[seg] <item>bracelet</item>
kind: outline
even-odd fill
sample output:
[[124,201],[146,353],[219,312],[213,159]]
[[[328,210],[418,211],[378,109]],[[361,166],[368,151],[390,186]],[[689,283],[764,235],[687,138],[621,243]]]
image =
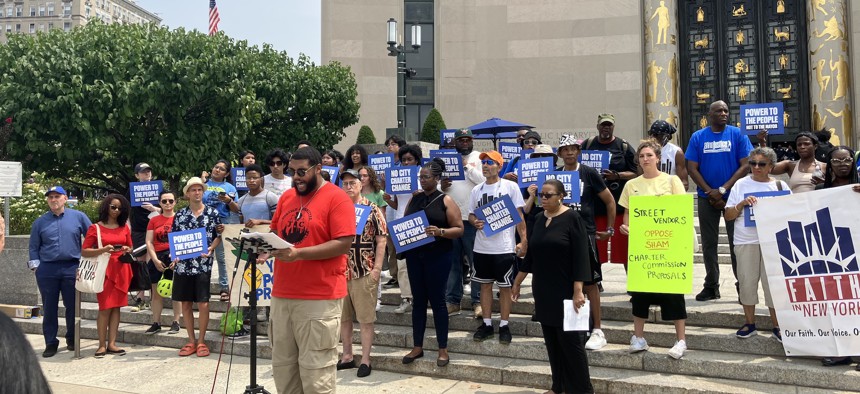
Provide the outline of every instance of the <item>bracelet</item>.
[[611,225],[606,231],[608,232],[610,236],[613,236],[615,234],[615,230],[613,226],[612,228]]

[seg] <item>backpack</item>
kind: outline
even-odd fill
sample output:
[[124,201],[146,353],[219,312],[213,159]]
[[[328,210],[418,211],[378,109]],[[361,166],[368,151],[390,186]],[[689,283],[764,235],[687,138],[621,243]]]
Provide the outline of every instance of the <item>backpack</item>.
[[222,315],[219,327],[221,333],[228,336],[234,334],[239,331],[243,328],[243,314],[241,310],[237,307],[231,307],[227,312]]

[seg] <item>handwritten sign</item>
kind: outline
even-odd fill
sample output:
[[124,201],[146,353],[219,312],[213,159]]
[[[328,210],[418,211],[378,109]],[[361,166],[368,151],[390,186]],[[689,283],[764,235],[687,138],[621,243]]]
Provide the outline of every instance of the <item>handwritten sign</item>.
[[484,234],[488,237],[492,236],[519,223],[521,218],[509,195],[504,195],[500,198],[498,198],[476,209],[474,213],[478,219],[484,221],[483,230]]
[[581,152],[579,158],[579,162],[595,169],[599,172],[605,169],[608,169],[611,156],[610,152],[606,151],[586,150]]
[[176,232],[172,232],[168,234],[170,253],[173,258],[177,258],[181,260],[192,259],[200,256],[208,249],[208,240],[205,228],[194,229]]
[[503,158],[506,163],[512,160],[517,157],[519,157],[522,149],[520,145],[516,143],[508,142],[500,142],[499,145],[499,151]]
[[387,224],[388,230],[394,242],[395,252],[400,253],[430,243],[434,241],[434,237],[428,236],[425,231],[429,223],[423,210],[414,214],[406,216],[400,219],[391,221]]
[[693,287],[693,247],[695,242],[693,224],[693,197],[689,193],[679,195],[649,196],[634,196],[630,197],[628,256],[628,291],[649,292],[673,294],[691,294]]
[[162,189],[162,181],[148,181],[146,182],[133,182],[129,183],[130,189],[130,204],[134,207],[140,206],[144,203],[158,204],[158,199]]
[[233,167],[231,170],[231,177],[233,184],[237,190],[248,190],[246,182],[245,168],[241,167]]
[[[782,190],[780,191],[758,192],[746,193],[744,197],[754,196],[758,199],[763,199],[790,194],[790,190]],[[755,216],[754,210],[752,206],[744,206],[743,215],[744,213],[744,227],[756,227]]]
[[442,175],[442,179],[447,178],[451,180],[465,180],[465,178],[462,163],[462,156],[458,153],[438,153],[441,151],[431,151],[431,158],[439,158],[445,162],[445,170]]
[[578,171],[565,171],[561,172],[548,172],[540,174],[537,182],[538,188],[538,192],[540,192],[540,188],[547,180],[552,179],[558,180],[562,183],[567,194],[563,199],[562,202],[566,204],[580,203],[582,185],[580,179]]
[[740,129],[747,135],[754,135],[761,131],[766,131],[770,134],[785,134],[784,123],[784,109],[782,101],[773,103],[752,104],[740,105],[740,112],[741,116],[740,123]]
[[394,153],[385,153],[383,154],[376,154],[368,156],[368,163],[371,168],[378,174],[382,174],[388,169],[392,167],[394,163]]
[[356,235],[360,235],[362,234],[370,214],[372,211],[372,207],[364,205],[355,204],[356,228]]
[[554,163],[552,157],[544,157],[540,158],[521,160],[518,164],[518,183],[520,188],[524,188],[537,183],[539,175],[548,171],[552,171]]
[[454,136],[457,130],[455,129],[444,129],[440,131],[440,147],[443,147],[453,145]]
[[386,193],[393,195],[396,194],[406,194],[418,190],[418,180],[419,166],[410,166],[408,167],[392,167],[386,171],[386,178],[389,180],[386,185]]

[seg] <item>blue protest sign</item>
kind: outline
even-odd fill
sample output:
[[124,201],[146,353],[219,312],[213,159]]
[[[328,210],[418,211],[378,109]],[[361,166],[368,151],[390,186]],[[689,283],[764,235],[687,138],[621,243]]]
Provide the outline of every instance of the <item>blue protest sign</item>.
[[423,210],[414,214],[406,216],[400,219],[391,221],[387,223],[388,232],[394,242],[395,252],[400,253],[430,243],[434,241],[434,237],[428,236],[425,231],[429,223]]
[[133,207],[137,207],[147,202],[156,205],[158,204],[158,199],[162,189],[162,181],[148,181],[144,182],[133,182],[129,183],[130,205]]
[[205,228],[195,229],[169,233],[168,236],[171,257],[182,260],[191,259],[201,256],[208,249],[208,240]]
[[553,158],[549,157],[542,157],[540,158],[521,160],[518,163],[518,184],[520,188],[525,188],[533,184],[537,183],[539,174],[553,170]]
[[477,218],[484,222],[483,229],[484,234],[488,237],[492,236],[506,229],[519,223],[521,219],[517,209],[508,195],[504,195],[474,210],[474,213]]
[[386,193],[391,195],[398,194],[406,194],[418,190],[418,175],[420,167],[416,166],[410,166],[406,167],[392,167],[386,171],[386,177],[388,181],[386,185]]
[[436,150],[430,150],[430,154],[429,157],[434,157],[441,154],[457,154],[458,152],[454,149],[438,149]]
[[538,186],[538,194],[540,191],[540,187],[549,179],[555,179],[560,181],[564,186],[567,196],[561,201],[566,204],[580,203],[581,193],[581,185],[578,171],[560,171],[558,172],[547,172],[539,175],[537,184]]
[[751,104],[740,105],[740,129],[747,135],[755,135],[759,132],[764,130],[771,134],[785,134],[784,109],[782,101],[773,103]]
[[454,129],[444,129],[440,131],[440,147],[443,147],[453,145],[454,134],[458,130]]
[[339,180],[338,176],[339,172],[339,168],[334,166],[322,166],[322,171],[327,172],[328,172],[330,176],[331,182],[335,184],[339,184]]
[[[745,197],[754,196],[760,200],[762,199],[790,194],[790,190],[781,190],[779,191],[757,192],[747,193],[743,196]],[[744,220],[744,227],[756,227],[754,209],[750,206],[744,206],[744,212],[743,210]]]
[[386,153],[384,154],[376,154],[368,156],[368,164],[377,174],[382,175],[385,171],[393,166],[394,162],[394,153]]
[[529,159],[531,155],[534,151],[534,149],[521,149],[520,152],[520,160],[522,160]]
[[233,184],[237,190],[249,190],[246,183],[245,168],[241,167],[233,167],[231,170],[231,179]]
[[429,158],[422,158],[421,161],[420,165],[423,167],[425,165],[430,162],[431,159]]
[[431,151],[431,158],[439,158],[445,162],[445,170],[442,175],[442,179],[447,178],[451,180],[465,180],[465,178],[462,163],[462,156],[458,153],[438,153],[442,151]]
[[600,172],[605,169],[608,169],[611,156],[610,152],[606,151],[594,150],[585,150],[580,153],[578,161],[581,163],[593,168]]
[[519,157],[522,149],[517,143],[509,142],[499,142],[499,151],[503,158],[506,163],[510,162],[512,160],[516,157]]
[[361,235],[371,212],[372,212],[372,207],[364,205],[356,204],[355,203],[356,226],[356,235]]

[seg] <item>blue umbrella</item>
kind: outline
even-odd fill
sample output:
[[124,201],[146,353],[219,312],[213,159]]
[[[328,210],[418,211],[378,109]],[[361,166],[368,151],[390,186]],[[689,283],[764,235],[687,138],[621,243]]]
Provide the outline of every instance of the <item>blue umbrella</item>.
[[468,127],[472,132],[475,139],[492,139],[493,141],[494,149],[496,147],[498,139],[516,138],[516,131],[526,128],[530,129],[534,127],[529,125],[496,118],[492,118],[482,122]]

